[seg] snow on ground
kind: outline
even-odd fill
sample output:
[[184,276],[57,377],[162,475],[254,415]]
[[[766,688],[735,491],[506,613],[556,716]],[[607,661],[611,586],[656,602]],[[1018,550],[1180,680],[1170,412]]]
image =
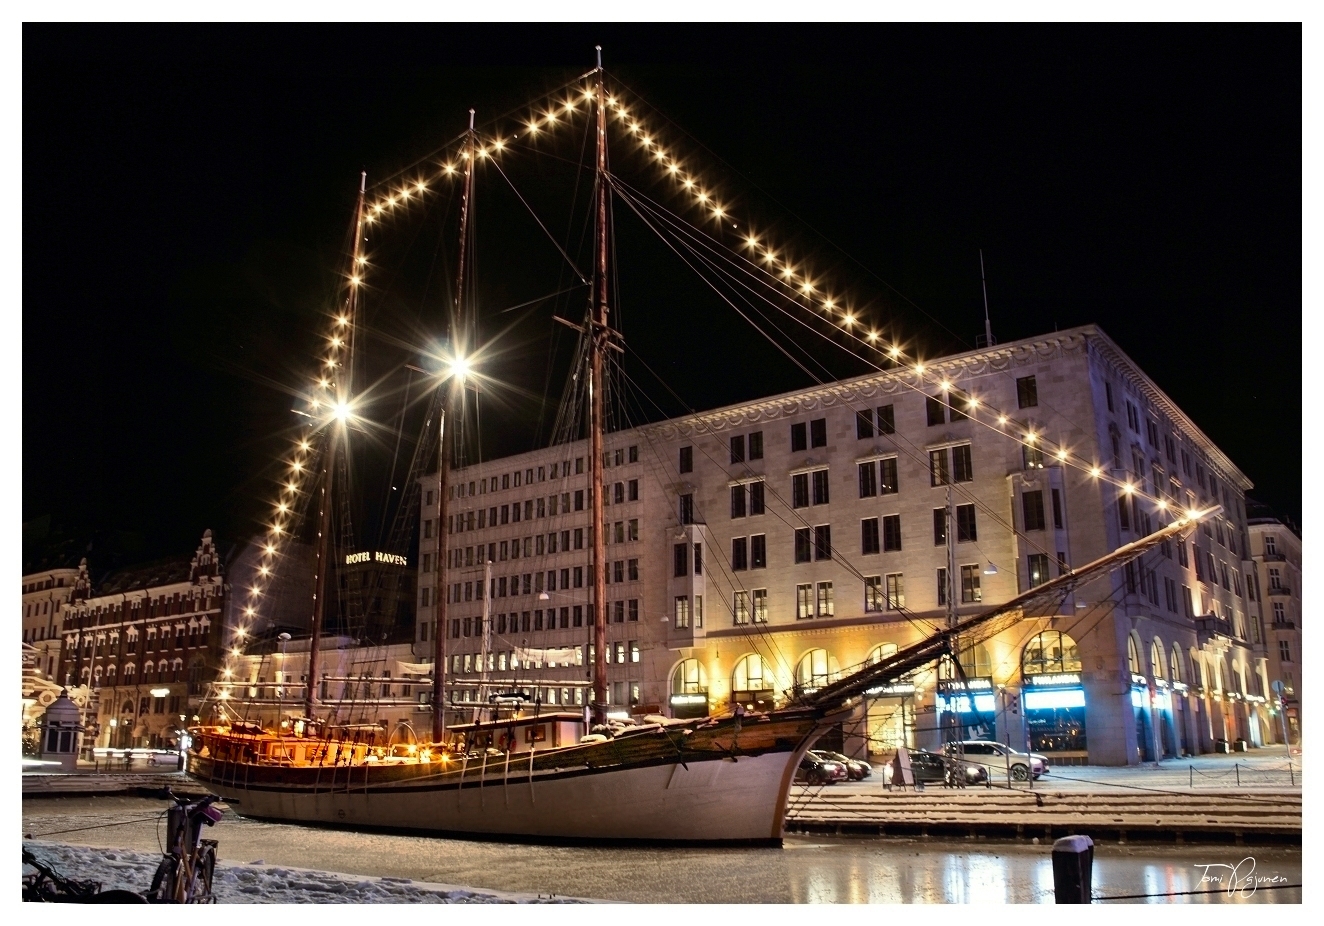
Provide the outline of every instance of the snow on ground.
[[[580,899],[483,890],[390,877],[370,878],[307,869],[267,866],[260,859],[244,866],[218,862],[212,890],[219,904],[268,903],[370,904],[581,903]],[[82,847],[27,839],[23,844],[45,865],[65,878],[100,881],[103,889],[124,889],[145,893],[162,856],[127,850]],[[24,865],[25,875],[32,871]]]

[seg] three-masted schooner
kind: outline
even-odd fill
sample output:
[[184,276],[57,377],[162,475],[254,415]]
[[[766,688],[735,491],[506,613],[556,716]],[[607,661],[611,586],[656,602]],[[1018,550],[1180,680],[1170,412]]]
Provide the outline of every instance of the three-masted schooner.
[[[1028,616],[1052,613],[1071,591],[1193,527],[1190,514],[1145,538],[920,641],[778,709],[754,712],[738,704],[732,712],[698,719],[649,718],[644,722],[607,722],[604,451],[604,357],[620,339],[610,322],[607,138],[607,97],[600,60],[591,86],[596,113],[596,191],[591,306],[581,332],[586,348],[591,517],[593,641],[591,715],[543,710],[446,727],[446,633],[433,632],[432,729],[427,741],[384,747],[327,723],[318,705],[319,642],[328,590],[332,480],[341,428],[334,423],[322,433],[316,592],[303,720],[290,729],[224,720],[194,729],[187,769],[191,776],[237,804],[238,812],[259,818],[483,836],[560,840],[779,844],[790,790],[799,761],[822,733],[854,710],[871,689],[893,684],[908,674],[996,634]],[[442,386],[438,489],[441,526],[447,521],[447,479],[453,430],[446,417],[466,374],[460,354]],[[451,340],[458,336],[465,281],[464,245],[470,214],[476,149],[472,118],[465,151],[459,263]],[[329,364],[340,376],[327,400],[332,419],[345,416],[351,363]],[[351,351],[357,295],[351,286],[336,349]],[[434,588],[447,589],[447,531],[441,529]],[[362,262],[364,198],[362,183],[356,207],[354,268]],[[436,628],[445,628],[447,596],[438,594]]]

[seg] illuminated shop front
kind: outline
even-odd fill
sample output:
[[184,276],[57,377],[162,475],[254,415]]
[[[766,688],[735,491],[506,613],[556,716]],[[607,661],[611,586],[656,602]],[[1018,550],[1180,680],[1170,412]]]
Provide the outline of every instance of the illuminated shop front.
[[982,643],[960,653],[960,665],[962,672],[958,673],[950,658],[944,658],[939,665],[939,676],[936,702],[942,739],[946,741],[973,739],[997,740],[997,716],[1001,706],[993,685],[991,663],[988,651]]
[[681,661],[673,672],[671,681],[669,701],[672,717],[683,719],[701,718],[710,715],[707,676],[702,664],[696,659],[689,658]]
[[[866,691],[868,704],[867,725],[869,754],[877,756],[891,756],[901,745],[911,749],[915,748],[915,706],[917,691],[914,681],[908,678]],[[874,647],[865,664],[872,665],[897,652],[896,644],[887,643]]]
[[1044,631],[1032,638],[1023,651],[1022,666],[1024,713],[1032,751],[1047,753],[1084,753],[1087,749],[1086,724],[1086,699],[1081,677],[1082,666],[1077,645],[1072,638],[1058,631]]

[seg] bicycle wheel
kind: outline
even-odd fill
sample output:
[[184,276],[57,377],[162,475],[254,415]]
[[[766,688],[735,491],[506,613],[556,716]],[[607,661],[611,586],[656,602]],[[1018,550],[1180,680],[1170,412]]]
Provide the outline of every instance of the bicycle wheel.
[[190,888],[185,902],[189,903],[206,904],[215,903],[215,899],[212,893],[212,888],[216,858],[215,853],[216,847],[213,841],[205,840],[199,848],[195,861],[193,883]]
[[114,889],[93,894],[83,902],[88,903],[148,903],[147,897],[132,891],[120,889]]
[[179,861],[175,857],[167,855],[161,861],[154,875],[147,895],[151,901],[162,903],[173,902],[176,874]]

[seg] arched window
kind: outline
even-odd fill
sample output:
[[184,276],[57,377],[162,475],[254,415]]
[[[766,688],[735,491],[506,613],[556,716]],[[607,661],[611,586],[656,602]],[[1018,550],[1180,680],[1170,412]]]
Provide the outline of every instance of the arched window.
[[884,643],[874,647],[864,662],[866,666],[872,666],[897,653],[899,647],[894,643]]
[[1082,666],[1076,642],[1069,636],[1059,631],[1043,631],[1029,641],[1023,651],[1022,660],[1022,675],[1055,674],[1081,672]]
[[1130,673],[1134,675],[1144,675],[1143,666],[1138,652],[1138,648],[1133,635],[1128,635],[1128,664]]
[[121,711],[122,713],[132,715],[133,713],[133,703],[131,700],[127,700],[122,704]]
[[126,682],[134,677],[136,669],[135,663],[130,662],[125,665],[123,675],[126,681]]
[[116,665],[112,663],[106,667],[106,674],[107,684],[113,685],[117,670]]
[[1225,690],[1226,671],[1223,659],[1218,656],[1212,658],[1213,666],[1213,681],[1215,689],[1220,692]]
[[1191,668],[1191,683],[1194,687],[1199,688],[1205,687],[1208,676],[1200,653],[1192,648],[1189,653]]
[[143,670],[144,682],[149,680],[155,668],[155,663],[149,659],[143,666]]
[[815,689],[826,686],[841,677],[837,659],[825,650],[820,648],[808,651],[800,660],[796,669],[796,686],[805,689]]
[[1152,675],[1155,680],[1164,678],[1164,670],[1163,647],[1159,638],[1155,637],[1151,643],[1151,647],[1150,660],[1152,668]]
[[102,666],[98,665],[94,668],[93,677],[93,683],[94,687],[100,687],[101,685],[103,670]]
[[177,657],[173,662],[171,667],[172,671],[172,681],[177,682],[181,680],[181,676],[183,669],[183,660]]
[[1178,647],[1174,642],[1170,655],[1170,659],[1169,663],[1171,680],[1174,684],[1183,682],[1183,674],[1181,668],[1181,655]]
[[732,692],[766,691],[773,689],[773,675],[769,668],[765,666],[764,661],[759,654],[748,654],[740,659],[736,664],[732,676]]
[[702,665],[697,659],[689,658],[681,661],[673,672],[671,682],[671,694],[699,694],[706,693],[707,689],[706,673]]
[[[982,644],[977,644],[962,651],[960,655],[960,664],[967,679],[976,677],[985,678],[992,677],[991,660],[986,647]],[[946,680],[958,677],[949,657],[944,657],[939,664],[939,678]]]

